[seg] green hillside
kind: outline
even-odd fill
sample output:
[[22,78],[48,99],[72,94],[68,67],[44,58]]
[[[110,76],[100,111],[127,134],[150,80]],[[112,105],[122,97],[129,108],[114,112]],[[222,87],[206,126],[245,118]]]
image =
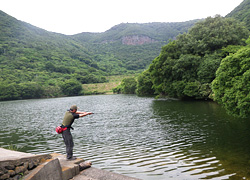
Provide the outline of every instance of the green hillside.
[[[180,23],[161,23],[139,24],[120,24],[103,33],[83,33],[72,36],[49,32],[18,20],[1,11],[0,12],[0,88],[0,100],[47,97],[52,97],[66,95],[78,95],[83,93],[81,88],[79,88],[79,84],[97,83],[106,82],[106,76],[111,75],[116,75],[129,74],[141,71],[147,67],[155,57],[159,54],[161,47],[167,43],[169,39],[173,39],[180,33],[185,32],[198,20]],[[69,90],[70,86],[77,86],[76,90]]]
[[227,15],[226,17],[232,17],[240,21],[245,23],[248,29],[250,30],[250,0],[244,0],[243,2]]
[[117,74],[123,74],[128,71],[132,71],[141,70],[145,69],[160,52],[162,46],[168,43],[169,39],[173,39],[179,34],[185,32],[195,24],[198,20],[189,21],[178,23],[147,23],[143,24],[133,23],[124,23],[117,25],[113,27],[109,30],[103,33],[83,33],[72,36],[77,42],[82,44],[86,46],[89,50],[93,52],[96,56],[94,57],[97,62],[108,71],[108,73],[112,75]]
[[2,80],[9,80],[12,82],[20,83],[26,81],[32,81],[35,77],[40,82],[46,81],[48,79],[52,76],[55,78],[64,78],[68,79],[72,74],[76,75],[92,73],[94,75],[106,74],[100,71],[92,59],[92,55],[86,48],[69,37],[61,34],[53,33],[35,27],[31,25],[17,20],[0,11],[0,60],[1,76]]

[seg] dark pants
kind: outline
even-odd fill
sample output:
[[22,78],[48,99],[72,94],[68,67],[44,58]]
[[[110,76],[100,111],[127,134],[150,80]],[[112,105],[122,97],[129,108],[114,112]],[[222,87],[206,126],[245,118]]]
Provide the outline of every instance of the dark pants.
[[62,136],[65,144],[66,145],[66,149],[67,159],[69,159],[73,157],[73,148],[74,144],[72,136],[70,130],[70,128],[68,128],[68,129],[62,132]]

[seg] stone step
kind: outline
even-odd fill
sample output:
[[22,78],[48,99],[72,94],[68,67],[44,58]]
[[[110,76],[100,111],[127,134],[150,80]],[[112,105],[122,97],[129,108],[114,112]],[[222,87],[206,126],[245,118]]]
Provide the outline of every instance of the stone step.
[[67,180],[72,178],[80,173],[79,164],[85,160],[78,158],[75,160],[70,161],[66,160],[66,156],[61,154],[54,153],[52,154],[51,155],[53,159],[58,159],[60,163],[62,170],[62,174],[63,180]]
[[82,171],[80,171],[79,164],[85,161],[84,160],[79,158],[78,158],[75,160],[71,161],[67,161],[65,155],[57,154],[51,154],[51,155],[53,158],[54,159],[58,158],[62,168],[62,172],[63,180],[69,180],[67,179],[78,180],[138,180],[140,179],[130,177],[112,172],[107,171],[92,167],[86,169]]
[[62,168],[62,174],[63,180],[69,180],[67,179],[78,180],[138,180],[140,179],[130,177],[112,172],[107,171],[92,167],[86,169],[82,171],[80,171],[79,164],[85,161],[84,160],[79,158],[78,158],[75,160],[71,161],[67,161],[65,155],[57,154],[51,154],[53,158],[54,159],[58,158]]

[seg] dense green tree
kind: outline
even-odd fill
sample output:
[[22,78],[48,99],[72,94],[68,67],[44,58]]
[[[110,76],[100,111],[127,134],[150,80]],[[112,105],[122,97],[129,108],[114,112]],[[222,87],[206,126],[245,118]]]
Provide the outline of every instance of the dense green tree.
[[216,77],[212,83],[212,87],[214,94],[214,100],[220,104],[224,106],[228,113],[236,116],[243,117],[250,117],[250,59],[250,47],[249,46],[242,48],[237,52],[228,56],[222,60],[221,64],[216,73]]
[[130,94],[135,94],[136,92],[136,90],[137,82],[135,78],[127,78],[123,79],[120,85],[119,85],[115,88],[113,88],[113,93],[117,93]]
[[19,98],[20,96],[19,91],[18,93],[17,87],[14,83],[10,84],[7,82],[4,82],[0,83],[0,100],[14,100]]
[[[194,49],[193,50],[192,54],[196,53],[200,55],[204,55],[218,50],[229,45],[244,45],[244,39],[248,39],[249,32],[247,28],[241,23],[237,21],[232,18],[224,18],[218,15],[213,18],[211,17],[206,18],[205,21],[199,22],[194,25],[190,30],[189,33],[188,31],[190,40],[188,41],[192,43],[192,46],[187,46],[191,49],[190,50]],[[184,44],[181,40],[180,43],[184,45],[184,47],[186,46],[184,41]]]
[[138,76],[137,81],[137,89],[136,91],[137,95],[153,95],[154,93],[154,91],[152,87],[153,85],[150,75],[149,71],[147,70],[145,71]]
[[48,85],[44,86],[44,97],[48,97],[46,98],[53,97],[58,97],[63,95],[62,91],[59,85]]
[[37,83],[33,82],[24,82],[26,83],[22,83],[18,84],[18,90],[21,98],[24,99],[40,98],[42,97],[44,93],[44,89]]
[[175,60],[172,67],[171,72],[172,70],[172,78],[175,80],[192,81],[196,80],[197,78],[197,70],[199,66],[201,59],[201,57],[196,55],[187,54],[185,55],[181,55],[180,58]]
[[195,82],[187,82],[185,85],[183,92],[186,96],[194,98],[200,97],[199,88],[200,90],[200,83],[197,81],[193,81]]
[[117,86],[112,89],[113,93],[120,94],[122,91],[122,87],[123,86],[119,85]]
[[64,95],[70,96],[74,96],[81,95],[82,87],[81,83],[74,79],[70,79],[68,80],[67,80],[61,84],[61,89]]
[[232,52],[246,44],[244,39],[247,39],[249,35],[249,31],[239,22],[233,19],[224,18],[220,16],[215,16],[214,18],[210,17],[206,18],[204,21],[196,23],[188,32],[178,36],[176,40],[170,42],[162,48],[160,55],[153,61],[149,68],[149,71],[152,78],[153,88],[158,95],[166,95],[172,97],[185,98],[206,99],[210,97],[211,89],[210,83],[212,82],[215,77],[216,71],[218,68],[222,59]]
[[216,52],[212,54],[208,54],[204,56],[200,62],[199,67],[197,69],[196,74],[197,72],[198,81],[200,81],[202,83],[211,83],[213,79],[214,79],[216,74],[216,70],[217,70],[220,64],[221,60],[223,56],[224,55],[219,54]]
[[121,85],[123,87],[122,89],[122,93],[127,94],[135,94],[136,92],[136,87],[137,83],[135,79],[136,78],[126,78],[122,80]]

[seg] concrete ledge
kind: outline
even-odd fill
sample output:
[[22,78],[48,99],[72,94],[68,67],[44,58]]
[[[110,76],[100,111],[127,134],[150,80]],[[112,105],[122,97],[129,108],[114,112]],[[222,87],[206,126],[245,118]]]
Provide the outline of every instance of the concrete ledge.
[[77,159],[73,161],[67,161],[65,155],[54,153],[55,154],[51,154],[52,159],[47,160],[47,161],[40,165],[35,169],[28,174],[28,175],[23,178],[26,180],[68,180],[72,178],[80,173],[79,166],[78,164],[84,161],[85,160],[79,159]]
[[18,159],[31,157],[36,156],[36,155],[29,153],[25,153],[17,151],[9,150],[8,149],[0,148],[1,155],[0,157],[0,161],[5,161],[14,160]]
[[45,162],[47,159],[51,159],[52,156],[48,154],[42,155],[36,155],[28,153],[24,153],[16,151],[8,150],[1,148],[0,149],[0,155],[1,153],[0,160],[0,178],[1,180],[10,179],[18,179],[22,178],[23,175],[27,175],[30,172],[40,164]]
[[53,159],[58,159],[60,163],[62,170],[62,178],[63,176],[62,180],[67,180],[72,178],[80,173],[79,165],[81,162],[85,162],[83,161],[85,160],[77,158],[76,160],[71,161],[67,161],[65,155],[55,153],[51,154],[51,155]]
[[[53,154],[37,155],[8,150],[0,148],[0,179],[4,180],[11,179],[19,179],[21,178],[25,180],[68,180],[73,178],[75,180],[138,180],[138,179],[99,169],[91,167],[87,166],[88,168],[80,172],[79,164],[85,161],[78,158],[72,161],[67,161],[65,155],[55,153]],[[26,175],[23,178],[20,174]],[[84,167],[82,163],[80,168]]]
[[73,180],[138,180],[140,179],[130,177],[123,175],[121,175],[116,173],[103,170],[92,167],[89,168],[81,172],[80,174],[73,178]]
[[86,169],[82,171],[80,171],[79,164],[85,160],[77,158],[76,160],[71,161],[67,161],[65,155],[54,153],[55,154],[51,154],[52,158],[52,159],[46,161],[46,163],[39,165],[34,171],[24,178],[26,180],[70,180],[68,179],[77,180],[139,180],[139,179],[126,176],[104,170],[99,169],[91,167]]
[[49,159],[44,163],[40,165],[31,172],[26,176],[23,178],[26,180],[62,180],[62,169],[60,163],[58,159]]

